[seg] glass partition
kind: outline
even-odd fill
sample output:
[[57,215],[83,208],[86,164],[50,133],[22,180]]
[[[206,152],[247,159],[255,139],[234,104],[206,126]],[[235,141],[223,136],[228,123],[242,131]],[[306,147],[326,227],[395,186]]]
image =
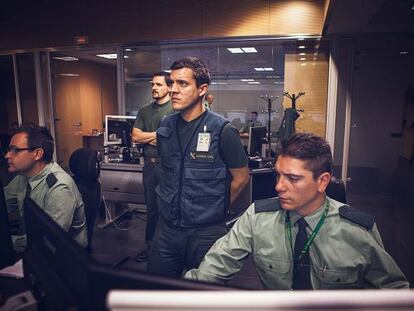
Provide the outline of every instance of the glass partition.
[[[310,131],[325,136],[329,48],[328,42],[317,39],[285,39],[283,40],[263,40],[201,43],[193,44],[178,44],[126,47],[124,51],[125,57],[125,88],[126,114],[135,116],[139,109],[152,101],[150,81],[153,73],[157,71],[168,70],[171,64],[179,58],[187,56],[195,56],[200,58],[208,65],[211,75],[211,84],[208,92],[214,96],[214,101],[211,107],[213,111],[223,115],[231,121],[233,125],[243,132],[249,123],[251,112],[258,112],[258,121],[263,125],[267,125],[270,114],[272,134],[277,132],[284,115],[284,109],[292,107],[292,100],[282,95],[286,92],[296,96],[302,91],[306,94],[296,100],[296,108],[304,111],[298,111],[300,116],[296,123],[298,131]],[[268,103],[263,97],[274,97],[269,114]]]

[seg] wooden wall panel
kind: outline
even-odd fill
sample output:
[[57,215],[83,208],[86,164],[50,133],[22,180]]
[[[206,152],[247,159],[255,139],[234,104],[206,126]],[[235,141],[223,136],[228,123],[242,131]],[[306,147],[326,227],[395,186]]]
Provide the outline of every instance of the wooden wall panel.
[[231,0],[213,1],[204,0],[203,3],[203,37],[222,37],[241,36],[264,35],[269,35],[269,0],[241,0],[236,2]]
[[142,34],[141,39],[150,41],[155,40],[178,39],[183,39],[202,38],[202,20],[203,8],[200,6],[201,0],[183,0],[179,1],[159,0],[155,2],[146,1],[142,5]]
[[270,0],[270,21],[269,29],[270,34],[275,35],[313,34],[322,34],[323,26],[325,15],[325,0],[312,0],[290,1]]
[[0,51],[23,49],[63,47],[73,46],[73,36],[85,35],[89,37],[89,45],[108,44],[132,44],[144,41],[150,41],[220,37],[278,35],[321,34],[326,16],[326,11],[329,0],[171,0],[148,1],[127,0],[116,3],[107,0],[87,2],[78,0],[74,0],[64,4],[38,1],[29,5],[24,2],[15,2],[0,21],[0,37],[2,41]]
[[[298,132],[302,132],[307,131],[312,132],[322,137],[325,137],[326,125],[327,86],[328,84],[328,60],[327,56],[323,54],[319,54],[317,60],[313,61],[307,61],[305,66],[300,65],[304,63],[298,59],[297,54],[287,54],[285,60],[285,91],[296,94],[303,91],[307,94],[298,99],[296,103],[297,109],[304,109],[296,123],[296,128]],[[284,97],[282,105],[286,108],[291,107],[291,102],[288,98]]]

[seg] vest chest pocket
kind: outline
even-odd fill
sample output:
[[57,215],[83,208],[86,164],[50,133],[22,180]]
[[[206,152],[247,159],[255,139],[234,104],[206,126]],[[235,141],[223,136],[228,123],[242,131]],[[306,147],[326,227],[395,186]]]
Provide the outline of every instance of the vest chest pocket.
[[159,127],[156,132],[158,133],[156,134],[162,137],[166,138],[170,137],[171,133],[172,133],[172,129],[168,127]]

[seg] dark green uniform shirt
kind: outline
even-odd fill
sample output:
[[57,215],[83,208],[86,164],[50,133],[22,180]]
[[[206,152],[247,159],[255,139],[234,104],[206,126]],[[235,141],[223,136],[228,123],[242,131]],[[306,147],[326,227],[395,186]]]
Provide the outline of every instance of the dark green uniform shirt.
[[[142,108],[138,111],[136,119],[134,123],[134,127],[139,129],[145,132],[155,132],[158,128],[161,120],[164,116],[173,112],[171,101],[171,100],[165,103],[160,105],[155,101],[148,105]],[[149,144],[144,144],[144,155],[147,157],[157,157],[157,147]]]

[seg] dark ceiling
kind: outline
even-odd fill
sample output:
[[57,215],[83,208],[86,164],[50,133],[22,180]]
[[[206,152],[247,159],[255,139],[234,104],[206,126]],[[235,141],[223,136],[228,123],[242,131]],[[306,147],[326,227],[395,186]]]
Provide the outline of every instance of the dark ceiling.
[[327,18],[325,23],[324,36],[347,35],[367,35],[406,34],[414,34],[414,0],[331,0]]

